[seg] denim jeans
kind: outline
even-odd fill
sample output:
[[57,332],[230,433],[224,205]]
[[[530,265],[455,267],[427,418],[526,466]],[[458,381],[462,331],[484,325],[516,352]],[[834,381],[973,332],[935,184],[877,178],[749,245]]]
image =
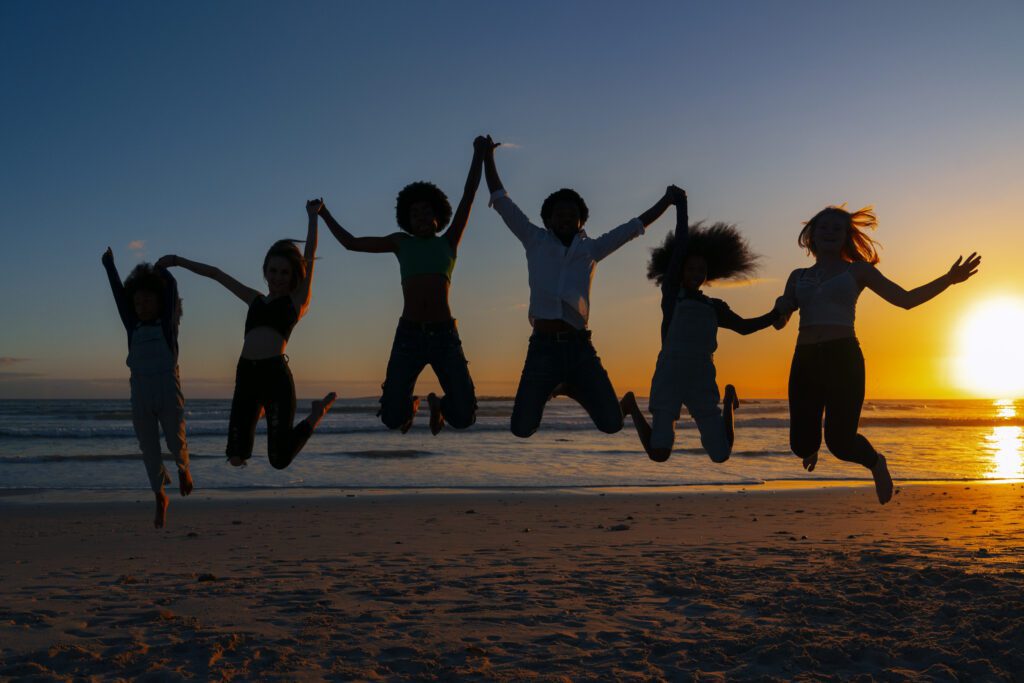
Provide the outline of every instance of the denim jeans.
[[457,429],[467,428],[475,423],[477,405],[475,391],[457,329],[455,320],[433,323],[418,323],[400,319],[394,340],[380,399],[381,408],[378,414],[389,429],[398,429],[406,426],[413,417],[412,400],[417,377],[428,364],[433,369],[445,394],[441,400],[441,411],[447,424]]
[[623,417],[618,399],[608,376],[590,340],[590,332],[584,330],[572,333],[546,334],[534,333],[530,338],[529,347],[516,397],[511,420],[511,431],[517,436],[524,438],[531,436],[540,424],[545,406],[557,388],[563,393],[578,402],[588,413],[599,430],[614,434],[623,428]]

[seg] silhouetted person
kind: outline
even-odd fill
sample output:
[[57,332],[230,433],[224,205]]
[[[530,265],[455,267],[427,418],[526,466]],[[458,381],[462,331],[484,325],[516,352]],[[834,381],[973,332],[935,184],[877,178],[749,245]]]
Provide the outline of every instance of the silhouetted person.
[[879,502],[886,504],[892,497],[893,485],[886,460],[857,430],[865,392],[864,359],[854,329],[856,301],[866,286],[892,305],[910,309],[934,298],[951,285],[965,281],[977,272],[981,258],[973,253],[965,260],[958,258],[948,272],[929,283],[908,291],[886,278],[875,266],[879,261],[874,241],[863,231],[877,227],[877,219],[870,206],[851,213],[842,206],[828,206],[806,222],[798,237],[798,244],[816,258],[814,266],[794,270],[789,277],[780,303],[786,307],[787,317],[795,310],[800,310],[800,326],[789,378],[790,440],[792,452],[803,459],[804,468],[811,472],[816,464],[822,437],[822,419],[824,415],[824,437],[829,450],[839,459],[860,464],[871,470]]

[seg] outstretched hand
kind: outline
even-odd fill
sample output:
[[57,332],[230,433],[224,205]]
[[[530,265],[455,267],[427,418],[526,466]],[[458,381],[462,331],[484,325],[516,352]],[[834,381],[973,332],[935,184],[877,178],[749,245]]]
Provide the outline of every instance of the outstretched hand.
[[955,284],[963,282],[972,276],[977,273],[982,258],[975,252],[972,252],[965,261],[961,255],[951,267],[948,274],[951,284]]
[[108,246],[101,258],[101,262],[106,265],[113,264],[113,256],[112,249]]
[[494,142],[490,135],[484,136],[477,136],[474,140],[473,144],[475,153],[483,155],[491,152],[502,143]]
[[319,214],[324,207],[324,203],[322,198],[313,199],[306,201],[306,211],[309,216],[314,216]]
[[155,267],[167,269],[168,268],[177,265],[177,255],[164,255],[157,260],[154,265]]

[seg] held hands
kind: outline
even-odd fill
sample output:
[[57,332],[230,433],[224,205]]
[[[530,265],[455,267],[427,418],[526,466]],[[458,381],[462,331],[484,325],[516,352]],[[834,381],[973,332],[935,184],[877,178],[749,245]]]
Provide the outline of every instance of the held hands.
[[308,200],[306,203],[306,208],[307,214],[311,217],[318,215],[325,209],[325,206],[322,197],[321,198]]
[[475,153],[481,156],[492,153],[494,149],[500,145],[500,143],[494,142],[489,134],[486,136],[477,136],[474,140],[473,145]]
[[947,275],[951,284],[957,284],[965,281],[977,272],[982,258],[974,252],[969,255],[965,261],[961,255],[951,267]]
[[166,269],[178,265],[178,257],[175,255],[164,255],[157,260],[154,265],[155,267],[162,268]]
[[101,262],[105,265],[112,265],[114,261],[112,250],[108,245],[106,250],[103,254],[101,258]]
[[780,330],[784,328],[788,322],[792,314],[796,310],[791,301],[781,296],[777,298],[774,309],[777,316],[773,326],[775,329]]
[[665,198],[669,200],[672,205],[679,206],[686,203],[687,197],[685,190],[675,185],[671,185],[666,188]]

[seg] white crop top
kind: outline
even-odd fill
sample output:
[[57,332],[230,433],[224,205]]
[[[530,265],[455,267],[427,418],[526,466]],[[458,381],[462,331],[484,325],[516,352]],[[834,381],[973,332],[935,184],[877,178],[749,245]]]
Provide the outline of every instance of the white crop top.
[[804,269],[796,280],[795,293],[800,312],[800,327],[831,325],[853,327],[855,319],[855,306],[861,290],[848,265],[845,271],[823,280],[809,269]]

